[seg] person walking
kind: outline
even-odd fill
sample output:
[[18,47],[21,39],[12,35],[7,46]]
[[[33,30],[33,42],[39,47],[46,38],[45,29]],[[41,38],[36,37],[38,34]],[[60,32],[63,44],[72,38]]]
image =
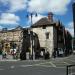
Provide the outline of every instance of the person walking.
[[7,54],[4,50],[2,53],[2,59],[6,58]]

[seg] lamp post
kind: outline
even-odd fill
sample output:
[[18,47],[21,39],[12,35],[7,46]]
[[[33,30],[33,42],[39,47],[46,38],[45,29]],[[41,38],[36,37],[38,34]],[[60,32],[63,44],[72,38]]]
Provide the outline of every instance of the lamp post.
[[13,60],[14,58],[14,31],[13,33]]
[[[31,58],[33,61],[34,57],[34,50],[33,45],[34,41],[33,43],[33,35],[34,37],[33,32],[30,28],[30,30],[32,34],[29,35],[31,35],[30,38],[32,51],[31,55],[32,53],[32,58]],[[37,13],[31,13],[27,14],[27,17],[31,16],[30,17],[31,21],[31,27],[33,23],[32,19],[34,15],[37,17]],[[31,37],[32,35],[32,39],[31,41]]]

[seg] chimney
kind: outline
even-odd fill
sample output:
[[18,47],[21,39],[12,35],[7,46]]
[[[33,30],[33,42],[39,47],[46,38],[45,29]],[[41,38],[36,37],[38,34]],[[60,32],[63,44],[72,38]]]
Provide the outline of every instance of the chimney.
[[54,13],[50,12],[48,14],[48,20],[51,22],[53,22],[53,14]]

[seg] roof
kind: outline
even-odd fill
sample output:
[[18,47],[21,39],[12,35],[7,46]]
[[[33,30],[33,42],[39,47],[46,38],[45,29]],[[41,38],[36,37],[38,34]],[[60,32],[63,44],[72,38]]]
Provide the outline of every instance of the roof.
[[9,30],[6,28],[2,29],[0,32],[0,33],[4,33],[9,32],[19,31],[23,29],[21,26],[17,26],[17,27],[13,29],[9,29]]
[[22,27],[18,25],[15,29],[17,30],[21,30],[22,28]]
[[51,22],[47,19],[49,18],[43,17],[45,18],[42,18],[30,27],[34,27],[45,26],[50,25],[55,23],[53,22]]

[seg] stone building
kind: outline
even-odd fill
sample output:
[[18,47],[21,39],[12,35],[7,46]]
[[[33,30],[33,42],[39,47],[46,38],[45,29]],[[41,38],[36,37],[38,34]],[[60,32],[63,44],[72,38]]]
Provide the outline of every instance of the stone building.
[[66,30],[65,33],[65,54],[66,56],[72,53],[73,47],[72,48],[73,42],[72,41],[72,37],[69,31]]
[[22,27],[19,26],[14,29],[8,30],[5,28],[0,31],[0,42],[3,48],[3,51],[7,51],[5,52],[10,53],[10,49],[13,49],[14,46],[14,49],[19,49],[21,43],[22,35]]
[[74,29],[74,38],[75,36],[75,1],[72,6],[73,10],[73,17]]
[[74,27],[73,25],[74,29],[74,33],[73,44],[73,48],[75,51],[75,3],[74,1],[72,6],[73,10],[73,23]]
[[60,48],[63,52],[64,54],[65,46],[65,32],[64,34],[65,28],[62,24],[62,23],[59,22],[61,21],[54,21],[53,19],[53,15],[54,14],[50,13],[49,12],[48,17],[49,18],[45,17],[41,19],[30,27],[32,28],[32,31],[36,33],[39,39],[40,46],[41,52],[43,50],[45,52],[49,52],[51,58],[54,52],[55,52],[57,57],[58,55],[59,57],[59,50]]
[[[37,54],[38,56],[40,52],[39,48],[40,49],[39,41],[38,38],[37,34],[32,31],[31,28],[24,28],[22,34],[23,32],[22,43],[21,56],[21,58],[22,60],[27,59],[34,59],[38,58]],[[29,57],[28,58],[26,54],[28,54]]]
[[[53,15],[54,14],[50,13],[49,12],[48,17],[45,17],[41,19],[34,24],[29,28],[23,28],[19,26],[14,29],[9,30],[5,29],[4,28],[1,32],[0,30],[0,45],[3,45],[1,46],[0,47],[1,48],[3,48],[1,49],[5,51],[9,54],[11,50],[11,49],[15,49],[21,53],[21,59],[26,59],[27,57],[26,58],[26,53],[29,53],[29,60],[32,56],[32,60],[34,57],[37,58],[41,56],[45,57],[44,56],[47,51],[48,52],[49,52],[51,58],[55,52],[55,56],[59,56],[59,52],[60,48],[62,50],[64,54],[68,52],[68,51],[69,50],[71,49],[71,46],[70,49],[67,47],[69,45],[72,46],[71,42],[71,38],[69,38],[70,35],[70,37],[72,36],[68,33],[67,35],[65,32],[65,28],[61,22],[60,21],[56,21],[53,19]],[[67,44],[67,40],[69,44],[67,45]],[[67,49],[68,49],[67,51],[66,49]]]
[[16,49],[16,53],[17,52],[22,54],[22,58],[25,59],[26,59],[26,53],[29,53],[30,54],[29,57],[33,55],[35,51],[35,55],[38,49],[39,51],[39,46],[40,48],[39,44],[38,37],[35,32],[34,34],[31,30],[31,28],[23,28],[20,26],[19,26],[14,29],[8,30],[5,28],[0,31],[0,50],[6,52],[7,54],[11,54],[12,56],[11,51],[13,52],[14,50],[14,53]]

